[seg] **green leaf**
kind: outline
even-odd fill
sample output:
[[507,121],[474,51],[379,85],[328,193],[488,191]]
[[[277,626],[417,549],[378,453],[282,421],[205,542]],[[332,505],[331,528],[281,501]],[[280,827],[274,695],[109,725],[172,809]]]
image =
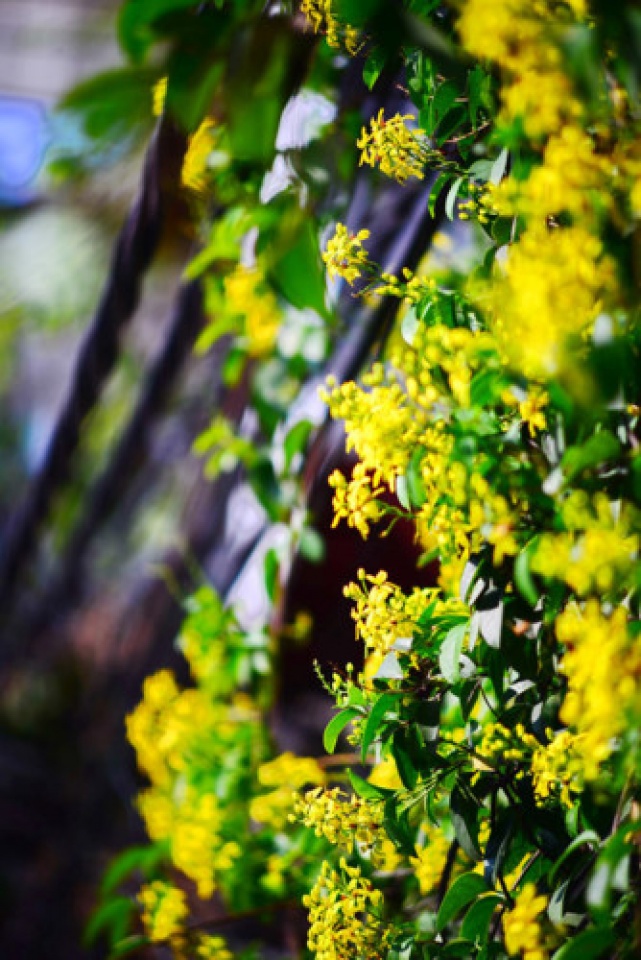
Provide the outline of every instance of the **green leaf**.
[[509,156],[509,152],[507,148],[503,148],[494,162],[492,168],[489,179],[491,183],[498,186],[503,178],[506,172]]
[[461,935],[465,938],[477,943],[480,943],[487,939],[490,925],[496,907],[503,902],[503,898],[497,893],[489,892],[478,897],[466,914],[461,927]]
[[403,672],[400,666],[397,655],[394,651],[390,651],[384,658],[375,675],[376,678],[383,679],[403,679]]
[[78,116],[87,135],[97,140],[103,141],[112,151],[114,144],[128,136],[137,125],[151,123],[151,90],[158,73],[149,69],[126,67],[105,72],[97,75],[77,86],[63,98],[58,108],[62,113],[70,112]]
[[153,28],[154,23],[163,16],[169,13],[199,6],[196,0],[126,0],[120,11],[118,25],[118,32],[120,43],[127,54],[135,61],[139,62],[144,56],[148,48],[156,38],[156,34]]
[[355,718],[362,715],[362,711],[355,708],[349,707],[342,710],[331,719],[324,730],[323,739],[323,744],[327,753],[333,753],[335,749],[339,736],[346,726]]
[[464,641],[468,631],[468,623],[463,623],[455,626],[448,632],[442,644],[439,655],[439,667],[444,678],[448,683],[453,684],[457,682],[460,677],[460,657]]
[[552,960],[600,960],[607,951],[610,956],[609,952],[615,941],[614,930],[600,928],[587,930],[580,933],[565,944],[554,954]]
[[130,918],[134,910],[134,903],[129,897],[116,897],[101,905],[92,915],[84,931],[83,939],[86,946],[95,943],[102,934],[108,936],[110,943],[114,944],[126,936]]
[[372,784],[365,780],[349,768],[347,772],[351,785],[355,793],[362,798],[368,800],[383,800],[393,796],[394,791],[379,787]]
[[465,177],[458,177],[454,182],[450,188],[447,195],[445,205],[445,213],[449,220],[454,220],[454,212],[457,195],[461,187],[465,181]]
[[479,861],[482,855],[478,845],[478,836],[477,821],[478,805],[471,794],[462,791],[457,784],[452,791],[450,798],[450,809],[455,836],[464,852],[471,860]]
[[489,81],[489,77],[480,65],[476,65],[470,72],[468,76],[468,103],[469,117],[473,128],[476,127],[479,112],[481,108],[487,106],[487,96]]
[[275,602],[278,584],[278,578],[280,566],[280,560],[277,552],[274,548],[270,548],[265,554],[263,563],[265,588],[270,601]]
[[449,183],[452,178],[452,174],[449,172],[442,172],[436,179],[430,190],[428,205],[428,210],[431,217],[435,216],[436,205],[443,189],[447,183]]
[[600,845],[600,836],[593,830],[586,830],[579,834],[568,846],[555,862],[550,871],[548,881],[551,887],[554,885],[558,872],[561,867],[574,852],[581,847],[588,844]]
[[311,433],[314,428],[312,423],[305,419],[297,422],[288,432],[284,441],[285,463],[285,469],[289,470],[293,460],[296,455],[304,452],[308,440]]
[[561,464],[568,479],[572,479],[579,473],[587,469],[599,466],[605,462],[619,457],[621,453],[621,445],[619,441],[613,434],[606,430],[602,430],[593,435],[582,445],[568,448],[563,456]]
[[322,316],[327,316],[327,309],[325,303],[325,274],[320,256],[319,245],[313,221],[310,219],[300,225],[296,234],[288,243],[285,251],[274,264],[270,271],[277,287],[284,297],[294,306],[299,309],[311,308]]
[[103,896],[112,892],[135,870],[145,871],[149,866],[155,864],[164,854],[155,846],[134,846],[115,857],[109,865],[102,878],[101,889]]
[[301,555],[307,560],[312,563],[321,563],[325,556],[325,542],[321,534],[316,530],[311,527],[304,527],[301,531],[299,541],[299,550]]
[[388,692],[382,694],[374,703],[364,726],[361,747],[361,758],[365,762],[370,745],[376,737],[381,723],[388,712],[392,712],[397,713],[398,699],[400,692]]
[[457,98],[458,90],[457,85],[447,80],[440,85],[430,103],[427,113],[427,131],[428,136],[432,136],[440,122],[447,114]]
[[440,932],[471,902],[483,894],[489,892],[487,883],[481,875],[470,871],[458,877],[449,888],[438,910],[436,921],[436,928]]
[[109,960],[123,956],[129,953],[149,944],[149,938],[142,935],[134,935],[121,941],[112,948],[109,954]]
[[413,451],[406,473],[408,497],[413,508],[418,509],[425,503],[427,495],[423,480],[421,467],[426,451],[424,447],[420,446]]
[[372,90],[375,84],[386,65],[388,58],[388,51],[382,48],[377,47],[372,50],[365,62],[363,69],[363,81],[368,89]]
[[514,567],[514,577],[515,583],[519,591],[526,601],[534,608],[539,601],[540,593],[531,574],[530,568],[532,557],[536,550],[539,537],[535,537],[525,546],[517,556]]
[[401,322],[401,334],[406,343],[411,346],[413,343],[415,336],[420,324],[415,307],[411,306],[405,313]]

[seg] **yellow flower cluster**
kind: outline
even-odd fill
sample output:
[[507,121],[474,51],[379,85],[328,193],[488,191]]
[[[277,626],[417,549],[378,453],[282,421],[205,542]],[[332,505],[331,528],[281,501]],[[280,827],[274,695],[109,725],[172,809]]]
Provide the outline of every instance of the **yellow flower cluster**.
[[565,122],[581,117],[581,105],[574,92],[563,66],[561,51],[553,40],[553,28],[571,18],[584,16],[585,6],[574,1],[570,4],[557,3],[551,0],[464,0],[457,28],[464,46],[468,52],[482,60],[491,60],[500,66],[505,76],[502,91],[502,117],[506,123],[516,119],[521,121],[528,136],[536,138],[561,128]]
[[560,668],[568,679],[568,690],[561,712],[562,721],[579,732],[575,746],[581,756],[585,780],[592,780],[598,777],[602,763],[610,754],[615,744],[615,739],[621,735],[632,714],[637,718],[641,705],[641,645],[629,636],[627,627],[628,613],[620,606],[609,616],[604,615],[597,600],[589,600],[582,609],[575,605],[569,606],[556,620],[556,634],[566,648]]
[[185,893],[180,889],[164,881],[155,881],[150,884],[144,885],[139,892],[138,899],[143,911],[142,918],[145,931],[150,940],[154,942],[168,941],[181,933],[188,915],[188,908]]
[[356,234],[351,234],[345,225],[337,223],[334,236],[329,240],[323,253],[322,258],[328,269],[330,277],[340,277],[344,279],[351,285],[364,273],[371,272],[373,266],[363,245],[363,241],[368,239],[371,231],[363,229]]
[[208,164],[209,158],[214,149],[219,131],[214,121],[207,117],[189,138],[181,172],[181,182],[185,188],[197,194],[205,193],[210,183]]
[[328,479],[329,486],[334,490],[333,501],[333,511],[334,515],[332,524],[333,528],[343,519],[347,521],[348,525],[356,529],[364,539],[368,537],[371,525],[377,523],[384,515],[384,507],[379,498],[385,494],[385,487],[378,483],[374,483],[366,465],[360,462],[355,465],[349,482],[340,470],[335,470]]
[[297,792],[307,785],[323,785],[326,781],[326,775],[315,758],[294,756],[291,752],[287,752],[259,766],[257,776],[259,784],[270,792],[257,795],[250,802],[250,816],[256,822],[269,825],[279,830],[286,825]]
[[242,331],[247,340],[250,355],[257,357],[265,356],[273,349],[282,319],[282,315],[276,296],[268,285],[263,272],[258,266],[250,267],[239,265],[224,279],[225,311],[229,316],[242,321]]
[[427,153],[422,141],[425,132],[419,129],[410,130],[406,122],[415,120],[412,116],[398,114],[386,119],[382,107],[377,116],[371,119],[369,130],[364,127],[356,145],[361,150],[360,165],[366,164],[374,167],[378,166],[383,173],[403,184],[411,177],[423,179]]
[[396,585],[390,582],[385,570],[371,576],[361,569],[358,573],[360,585],[353,582],[344,587],[344,595],[356,603],[351,615],[356,624],[356,634],[364,643],[368,653],[373,652],[385,656],[399,639],[411,639],[416,630],[421,617],[429,607],[433,606],[436,618],[444,613],[467,613],[467,608],[457,600],[440,600],[439,590],[414,587],[410,594],[406,594]]
[[321,397],[328,403],[332,417],[344,421],[347,434],[347,451],[354,450],[370,474],[373,488],[385,483],[390,491],[394,491],[396,479],[406,471],[412,452],[422,437],[426,424],[425,414],[414,409],[400,383],[396,382],[385,382],[385,374],[382,365],[376,364],[372,371],[364,376],[363,384],[370,389],[365,390],[352,381],[338,386],[333,378],[328,379],[327,384],[331,392],[321,391]]
[[564,367],[567,359],[564,349],[568,339],[586,335],[604,306],[604,299],[613,287],[614,265],[604,252],[600,239],[580,225],[549,230],[544,223],[526,230],[518,243],[511,246],[503,273],[497,274],[490,288],[477,292],[479,303],[490,310],[493,320],[493,330],[507,363],[533,379],[553,376]]
[[576,798],[571,795],[581,793],[583,785],[583,762],[579,747],[580,739],[567,730],[562,731],[555,735],[551,730],[547,730],[546,734],[550,742],[546,745],[539,744],[534,749],[531,760],[531,771],[535,795],[538,801],[543,802],[550,797],[558,797],[563,805],[571,808]]
[[320,874],[310,893],[303,898],[303,905],[309,909],[308,946],[318,960],[359,960],[366,957],[370,960],[386,957],[389,934],[380,915],[383,898],[382,893],[374,888],[358,867],[351,867],[342,858],[336,871],[327,861],[323,862]]
[[224,816],[211,779],[216,772],[217,757],[221,765],[239,749],[238,733],[241,728],[247,737],[255,724],[256,714],[252,704],[239,696],[231,705],[216,702],[200,688],[180,690],[171,672],[163,670],[145,680],[142,701],[127,719],[127,735],[137,754],[138,764],[149,776],[153,785],[139,796],[138,804],[149,834],[154,841],[168,841],[172,862],[196,883],[199,895],[204,898],[211,896],[217,884],[217,877],[226,871],[241,852],[237,843],[224,835]]
[[224,938],[218,935],[202,934],[198,938],[195,949],[195,957],[198,960],[233,960],[233,954],[229,949]]
[[[470,381],[481,363],[490,364],[497,358],[495,340],[487,333],[439,325],[432,327],[420,326],[412,346],[394,354],[390,368],[377,363],[362,379],[362,385],[350,382],[338,386],[332,378],[320,396],[328,403],[332,416],[345,422],[348,450],[355,450],[359,460],[349,481],[337,470],[329,479],[334,491],[334,525],[344,518],[366,536],[371,525],[385,515],[386,506],[382,498],[386,489],[393,493],[419,449],[423,454],[418,465],[425,497],[415,516],[418,538],[427,553],[438,552],[441,560],[440,585],[456,594],[460,574],[468,557],[486,541],[494,547],[495,563],[518,552],[517,521],[525,506],[521,493],[507,496],[496,493],[481,471],[470,471],[454,454],[453,436],[448,427],[451,416],[470,405]],[[535,404],[544,402],[544,395],[533,394],[532,407],[523,413],[536,422]]]
[[350,853],[357,848],[361,854],[371,855],[373,862],[377,863],[377,857],[387,836],[382,826],[383,809],[381,802],[366,800],[353,794],[348,795],[339,788],[329,790],[319,787],[305,793],[294,805],[292,819],[297,819],[313,830],[318,837],[325,837],[330,843]]
[[446,863],[451,842],[446,838],[441,829],[430,824],[424,830],[424,844],[418,848],[416,857],[410,858],[410,862],[414,868],[416,877],[418,881],[421,894],[427,895],[436,887],[439,882]]
[[639,536],[629,532],[629,517],[622,514],[615,520],[610,502],[604,496],[595,498],[595,515],[586,510],[581,524],[583,528],[557,534],[547,533],[541,536],[532,560],[531,569],[540,575],[565,581],[580,597],[595,591],[602,595],[623,584],[630,573],[632,562],[638,558]]
[[573,805],[572,793],[579,793],[583,784],[583,755],[581,739],[568,731],[562,731],[555,735],[551,729],[545,730],[549,744],[543,744],[533,735],[527,732],[522,724],[517,724],[513,731],[499,723],[491,723],[484,728],[481,741],[477,749],[473,765],[479,773],[483,770],[503,770],[506,763],[519,765],[520,769],[514,772],[515,779],[521,779],[530,773],[537,803],[542,805],[550,798],[558,799],[566,808]]
[[547,897],[537,894],[535,884],[527,883],[517,896],[514,907],[503,916],[504,937],[506,949],[511,956],[517,955],[524,960],[548,960],[549,955],[538,918],[547,906]]
[[362,46],[362,41],[357,30],[353,27],[343,22],[337,15],[335,0],[301,0],[300,9],[316,33],[323,33],[329,46],[336,49],[343,48],[352,55],[356,55]]

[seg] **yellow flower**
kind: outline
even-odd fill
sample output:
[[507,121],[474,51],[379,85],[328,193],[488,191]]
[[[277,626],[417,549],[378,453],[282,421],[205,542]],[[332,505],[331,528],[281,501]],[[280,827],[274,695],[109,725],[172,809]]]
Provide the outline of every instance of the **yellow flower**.
[[198,194],[204,193],[209,185],[208,160],[214,148],[218,131],[212,119],[206,118],[189,138],[187,149],[183,162],[181,173],[181,182],[184,187]]
[[297,791],[306,785],[324,785],[327,776],[316,760],[308,757],[298,757],[288,752],[259,766],[257,777],[261,787],[272,788],[269,792],[251,798],[249,809],[251,818],[260,824],[267,824],[277,829],[281,829],[286,825],[289,815],[292,811]]
[[633,710],[637,715],[641,702],[639,679],[641,675],[641,648],[627,634],[628,613],[620,606],[609,617],[603,614],[597,601],[589,600],[582,609],[575,605],[568,607],[556,620],[557,637],[567,647],[560,668],[568,679],[568,691],[561,710],[561,720],[580,733],[576,740],[576,749],[583,762],[585,780],[592,780],[598,777],[602,763],[610,755],[616,744],[615,738],[623,732],[628,714]]
[[535,884],[527,883],[516,897],[515,907],[504,915],[503,922],[505,945],[509,954],[513,956],[518,954],[523,960],[547,960],[549,954],[544,944],[541,928],[537,918],[547,906],[547,897],[537,895]]
[[138,899],[143,909],[142,918],[146,933],[153,942],[167,941],[183,931],[184,925],[189,913],[185,894],[182,890],[163,881],[155,881],[150,884],[143,886],[140,891]]
[[424,829],[425,839],[424,845],[417,850],[417,857],[410,858],[410,862],[414,867],[421,894],[425,895],[431,892],[438,884],[446,863],[450,846],[450,842],[444,835],[440,829],[430,824]]
[[267,283],[264,273],[259,266],[249,267],[238,265],[224,280],[225,301],[224,310],[232,317],[240,318],[243,323],[243,331],[246,337],[250,354],[256,357],[264,356],[272,350],[275,344],[282,317],[276,296]]
[[168,77],[164,76],[159,79],[153,87],[152,92],[152,113],[154,117],[159,117],[163,113],[166,97],[168,82]]
[[367,164],[373,167],[378,166],[384,174],[394,178],[403,185],[410,176],[423,180],[426,152],[421,140],[425,132],[419,129],[411,130],[407,127],[407,122],[415,119],[410,115],[402,115],[398,113],[390,118],[385,119],[383,108],[371,121],[369,131],[364,127],[356,145],[361,150],[360,165]]
[[333,48],[344,48],[348,53],[355,55],[362,46],[362,42],[356,29],[341,21],[337,14],[335,0],[301,0],[300,8],[315,32],[325,34],[328,45]]
[[342,277],[351,285],[361,276],[363,272],[372,269],[367,252],[362,245],[363,241],[369,238],[370,230],[362,229],[356,234],[349,233],[345,225],[338,223],[333,237],[328,241],[326,249],[321,257],[327,266],[330,277]]
[[528,426],[531,435],[533,436],[537,430],[544,430],[546,427],[546,418],[544,410],[549,401],[549,397],[546,391],[534,387],[529,391],[525,400],[519,403],[519,412],[522,419]]

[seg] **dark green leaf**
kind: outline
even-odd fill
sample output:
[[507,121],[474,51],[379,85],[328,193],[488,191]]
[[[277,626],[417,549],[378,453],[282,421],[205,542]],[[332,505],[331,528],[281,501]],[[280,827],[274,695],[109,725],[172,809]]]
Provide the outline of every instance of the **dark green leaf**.
[[487,938],[490,924],[496,907],[503,902],[503,897],[493,892],[480,895],[467,912],[461,927],[461,935],[465,938],[477,943],[481,943]]
[[437,914],[436,925],[438,931],[442,931],[469,903],[488,891],[487,883],[481,875],[470,871],[458,877],[449,888],[441,904]]
[[457,785],[452,791],[450,799],[450,809],[455,836],[463,850],[470,859],[477,861],[481,859],[481,852],[478,845],[478,834],[477,821],[478,805],[472,796],[464,791]]
[[448,172],[442,172],[436,179],[430,190],[428,205],[428,208],[430,216],[434,217],[436,205],[443,189],[448,182],[452,179],[452,174]]
[[600,960],[606,956],[610,957],[610,948],[614,945],[615,935],[612,929],[591,929],[581,932],[560,948],[553,956],[552,960]]
[[109,900],[98,908],[92,915],[84,931],[84,941],[86,945],[94,944],[102,934],[107,936],[112,945],[126,936],[130,919],[134,908],[134,902],[128,897],[118,897]]
[[121,941],[112,948],[109,955],[109,960],[123,956],[149,944],[149,938],[141,935],[136,935],[127,938]]
[[372,707],[364,727],[361,745],[361,752],[362,760],[365,762],[370,745],[376,737],[379,728],[385,716],[389,712],[397,712],[398,706],[398,698],[400,694],[396,692],[385,692],[376,700]]

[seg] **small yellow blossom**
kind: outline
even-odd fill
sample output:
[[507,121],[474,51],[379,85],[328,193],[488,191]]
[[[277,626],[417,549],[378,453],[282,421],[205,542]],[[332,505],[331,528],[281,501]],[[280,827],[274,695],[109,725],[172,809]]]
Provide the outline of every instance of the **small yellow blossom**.
[[168,76],[163,76],[154,85],[152,91],[152,113],[154,117],[160,117],[163,112],[166,98],[168,82]]
[[197,194],[201,194],[205,192],[209,184],[208,160],[214,148],[218,131],[216,125],[212,119],[206,118],[189,138],[181,172],[181,181],[183,186]]
[[222,936],[207,934],[199,934],[195,948],[195,957],[198,960],[233,960],[233,954],[229,949],[226,942]]

